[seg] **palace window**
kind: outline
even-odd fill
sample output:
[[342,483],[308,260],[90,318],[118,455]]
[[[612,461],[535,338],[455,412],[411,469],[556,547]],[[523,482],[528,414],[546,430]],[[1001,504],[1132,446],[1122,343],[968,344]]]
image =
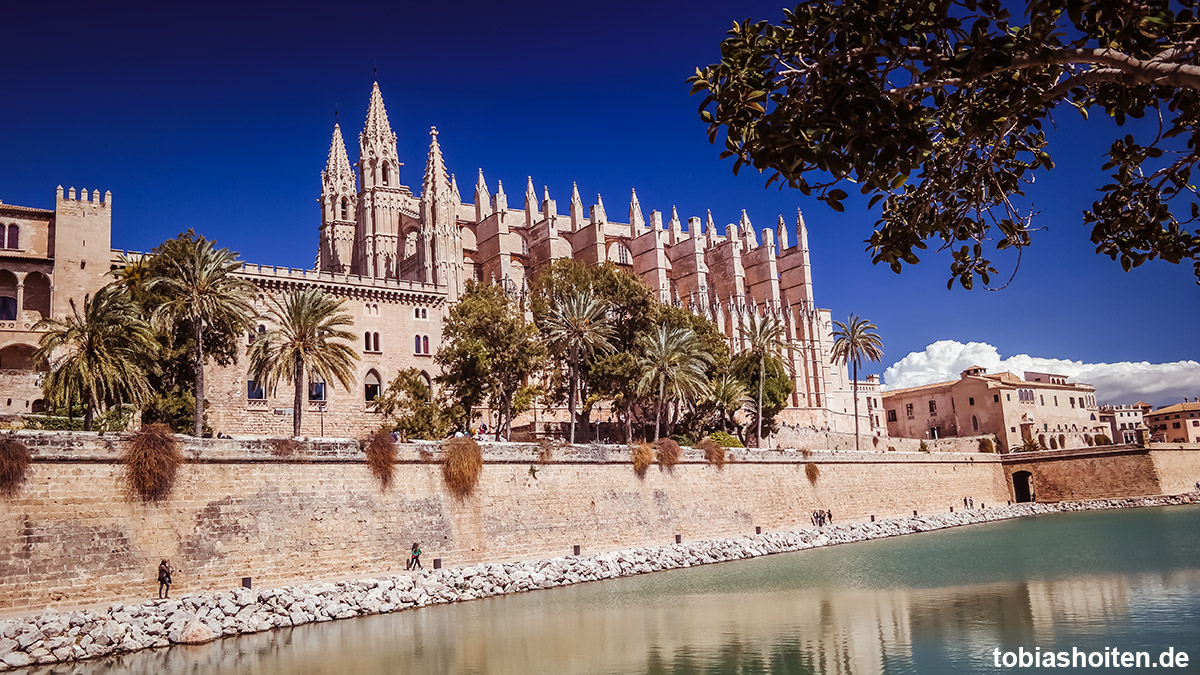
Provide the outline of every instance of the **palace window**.
[[912,419],[914,416],[914,407],[911,403],[906,405],[906,414],[907,418]]
[[972,423],[973,431],[977,431],[979,430],[979,426],[978,421],[976,416],[972,416]]
[[247,380],[247,398],[251,400],[261,400],[265,399],[265,391],[261,383],[257,380]]
[[345,196],[341,200],[341,213],[340,220],[348,220],[348,200]]
[[896,422],[897,420],[896,410],[887,410],[887,422]]
[[364,395],[366,403],[376,400],[381,395],[381,382],[378,373],[372,369],[366,375],[364,386]]
[[994,394],[993,397],[993,401],[994,403],[998,403],[1000,399],[999,398],[999,394]]
[[[1069,401],[1070,403],[1070,407],[1073,408],[1075,407],[1075,399],[1074,397],[1070,397]],[[1082,398],[1080,402],[1082,406]],[[1057,399],[1056,402],[1057,404]]]
[[15,321],[17,314],[17,306],[15,297],[0,297],[0,321]]
[[10,224],[7,228],[7,233],[6,248],[11,249],[19,249],[19,226],[15,224]]
[[973,397],[969,397],[969,406],[974,406],[975,404],[974,398]]
[[382,168],[382,185],[388,186],[390,181],[390,168],[389,164],[385,162]]
[[326,389],[325,382],[315,377],[314,380],[309,382],[308,387],[308,401],[326,401]]
[[929,411],[930,414],[936,414],[937,410],[936,401],[931,399],[928,403]]

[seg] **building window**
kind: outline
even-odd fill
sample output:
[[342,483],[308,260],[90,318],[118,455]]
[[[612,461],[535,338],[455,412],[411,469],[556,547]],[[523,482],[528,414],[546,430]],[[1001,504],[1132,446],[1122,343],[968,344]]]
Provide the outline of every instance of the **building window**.
[[1007,393],[1006,396],[1006,401],[1011,401],[1011,393]]
[[936,400],[931,400],[928,402],[929,412],[932,415],[937,413]]
[[340,220],[348,220],[348,200],[345,196],[341,200],[341,213]]
[[976,416],[972,416],[972,425],[973,431],[977,431],[979,430],[979,426],[978,421]]
[[371,352],[371,336],[370,332],[364,332],[364,351]]
[[1040,403],[1040,405],[1045,406],[1044,395],[1039,395]]
[[0,321],[12,321],[16,320],[17,314],[17,308],[16,297],[0,297]]
[[975,404],[974,398],[973,397],[969,397],[969,406],[974,406]]
[[10,224],[7,228],[7,235],[6,248],[11,249],[19,249],[19,227],[15,224]]
[[385,162],[382,168],[382,185],[388,186],[390,181],[390,168],[389,164]]
[[308,387],[308,401],[326,401],[326,393],[325,382],[318,380],[309,382]]
[[424,354],[430,354],[429,345],[429,340],[428,336],[422,336],[422,350]]
[[364,386],[364,393],[365,401],[369,403],[377,399],[381,393],[381,382],[378,373],[374,370],[370,370],[366,376]]
[[896,410],[887,410],[887,422],[896,422],[897,420]]
[[414,336],[414,353],[421,354],[421,338],[418,334],[418,336]]
[[265,390],[259,381],[255,380],[247,380],[247,398],[251,400],[261,400],[265,399]]
[[1175,429],[1180,429],[1181,427],[1181,423],[1179,422],[1173,422],[1172,424],[1172,428]]
[[[1069,401],[1070,405],[1071,408],[1075,408],[1075,399],[1074,397],[1070,397]],[[1080,400],[1080,404],[1082,407],[1082,397]]]
[[906,414],[907,418],[912,419],[914,416],[914,407],[911,403],[906,405]]
[[994,403],[998,403],[999,401],[999,394],[994,394],[993,397],[993,401]]
[[1011,433],[1015,433],[1017,431],[1016,427],[1010,427],[1010,431]]
[[372,335],[373,341],[373,351],[377,352],[381,352],[380,341],[380,336],[378,332],[374,332]]

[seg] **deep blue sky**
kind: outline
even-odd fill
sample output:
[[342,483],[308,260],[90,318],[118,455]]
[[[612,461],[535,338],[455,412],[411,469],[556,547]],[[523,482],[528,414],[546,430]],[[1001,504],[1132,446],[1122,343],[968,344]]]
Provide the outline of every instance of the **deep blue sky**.
[[817,302],[841,319],[853,311],[877,322],[887,348],[885,366],[938,339],[990,342],[1005,356],[1017,353],[1092,361],[1168,361],[1200,358],[1200,292],[1188,268],[1155,261],[1129,273],[1094,253],[1080,217],[1104,176],[1096,169],[1112,128],[1104,119],[1084,124],[1069,114],[1051,138],[1057,169],[1040,178],[1033,195],[1043,225],[1013,284],[1001,292],[945,290],[948,260],[935,254],[899,276],[872,264],[862,245],[877,214],[854,202],[843,215],[792,191],[763,188],[763,177],[751,171],[735,177],[707,139],[684,80],[696,67],[718,60],[718,43],[734,18],[780,18],[781,3],[493,3],[473,7],[459,3],[279,5],[279,9],[209,3],[19,3],[6,6],[0,65],[5,94],[0,110],[0,200],[51,209],[56,184],[114,192],[113,247],[144,250],[190,226],[256,262],[311,268],[314,262],[319,218],[316,202],[336,108],[355,159],[375,66],[410,184],[419,187],[431,124],[438,126],[446,161],[468,199],[480,166],[492,191],[502,178],[512,203],[519,204],[528,174],[566,209],[572,180],[578,182],[586,204],[602,193],[608,214],[624,221],[632,186],[646,211],[678,206],[682,218],[712,210],[718,225],[736,221],[743,207],[759,229],[804,208],[810,231]]

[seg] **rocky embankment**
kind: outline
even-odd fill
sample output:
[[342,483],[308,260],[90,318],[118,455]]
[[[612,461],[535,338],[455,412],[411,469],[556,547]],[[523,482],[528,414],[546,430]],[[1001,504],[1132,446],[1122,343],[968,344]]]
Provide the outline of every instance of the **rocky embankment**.
[[175,599],[150,601],[140,604],[114,604],[105,609],[62,612],[48,610],[33,618],[0,621],[0,671],[36,664],[79,660],[173,644],[200,643],[222,637],[332,620],[399,611],[434,604],[466,601],[496,595],[545,589],[585,582],[714,563],[1046,513],[1197,503],[1197,493],[1177,496],[1045,504],[1027,504],[788,531],[512,563],[495,563],[425,571],[415,574],[332,583],[317,583],[259,590],[242,589],[193,593]]

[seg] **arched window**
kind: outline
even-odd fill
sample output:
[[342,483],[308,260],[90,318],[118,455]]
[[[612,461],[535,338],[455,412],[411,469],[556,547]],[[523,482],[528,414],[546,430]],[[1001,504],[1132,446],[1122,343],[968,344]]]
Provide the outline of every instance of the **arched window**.
[[344,197],[341,200],[341,220],[348,220],[348,198]]
[[422,353],[421,350],[421,338],[418,334],[418,336],[414,336],[414,353],[418,354]]
[[420,309],[415,307],[414,308],[414,318],[419,320],[420,316]]
[[376,332],[372,334],[373,342],[373,350],[377,352],[381,352],[380,345],[380,339],[379,334],[380,333]]
[[371,336],[370,332],[364,332],[364,351],[371,351]]
[[979,427],[977,416],[972,415],[972,423],[973,431],[978,431]]
[[366,375],[364,387],[364,393],[365,401],[369,402],[373,401],[379,397],[381,393],[381,382],[378,373],[372,369]]
[[10,224],[7,229],[7,242],[6,247],[9,249],[19,249],[19,227],[15,224]]
[[428,336],[422,336],[422,353],[426,354],[430,354],[429,347],[429,340]]
[[529,252],[528,241],[525,237],[521,237],[522,255],[528,255]]
[[390,167],[388,163],[384,161],[382,169],[382,185],[388,186],[390,182]]
[[18,312],[17,301],[17,292],[18,280],[15,274],[7,270],[0,270],[0,321],[11,321],[16,320]]
[[428,319],[427,308],[421,308],[420,312],[421,314],[421,319]]

